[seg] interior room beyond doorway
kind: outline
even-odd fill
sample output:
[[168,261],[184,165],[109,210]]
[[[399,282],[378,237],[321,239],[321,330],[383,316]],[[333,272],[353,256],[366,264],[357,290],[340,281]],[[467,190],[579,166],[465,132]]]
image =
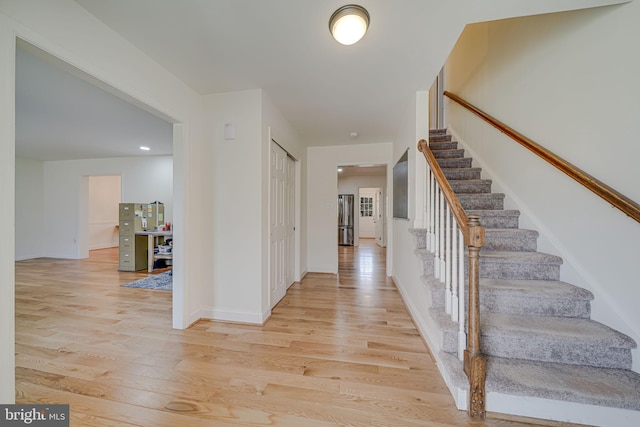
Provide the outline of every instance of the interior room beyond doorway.
[[373,238],[376,244],[382,247],[386,247],[387,219],[387,165],[346,165],[338,167],[338,184],[337,195],[344,194],[353,195],[355,203],[354,210],[353,246],[358,246],[361,238]]

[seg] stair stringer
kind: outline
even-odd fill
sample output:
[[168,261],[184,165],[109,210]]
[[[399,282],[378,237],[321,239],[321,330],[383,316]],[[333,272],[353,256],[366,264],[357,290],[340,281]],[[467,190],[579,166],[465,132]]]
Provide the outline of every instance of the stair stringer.
[[[592,306],[591,319],[600,322],[628,335],[636,341],[640,343],[640,331],[632,327],[633,323],[621,316],[615,309],[616,303],[612,301],[602,284],[590,275],[582,265],[562,243],[546,228],[544,224],[532,211],[525,202],[516,195],[510,188],[483,160],[482,156],[468,145],[451,124],[447,130],[452,137],[469,155],[473,159],[473,163],[481,168],[482,177],[490,176],[494,187],[493,192],[505,193],[505,209],[509,206],[520,210],[520,227],[539,231],[538,244],[538,250],[560,256],[564,261],[561,270],[561,280],[571,283],[576,283],[592,292],[595,296]],[[640,373],[640,345],[632,351],[633,371]]]
[[[463,371],[448,369],[442,354],[443,341],[441,332],[436,321],[429,312],[423,313],[416,306],[405,292],[409,287],[402,283],[398,277],[393,277],[396,287],[416,326],[423,339],[427,344],[434,359],[437,367],[454,400],[457,409],[466,411],[468,402],[468,382]],[[425,241],[422,235],[426,234],[426,230],[413,228],[408,230],[414,237],[416,248],[414,252],[422,261],[424,274],[431,273],[431,280],[438,280],[433,277],[434,254],[425,249]],[[430,307],[432,305],[431,294],[427,284],[423,283],[421,287],[424,293],[424,297]],[[419,276],[416,280],[420,280]]]
[[[414,322],[417,327],[420,334],[427,345],[435,361],[439,371],[454,400],[457,409],[462,410],[467,410],[468,400],[468,382],[462,369],[450,369],[447,364],[445,358],[446,354],[442,351],[442,334],[436,322],[429,313],[421,313],[412,302],[412,299],[405,294],[404,289],[408,289],[402,283],[397,283],[397,289]],[[422,287],[426,299],[431,300],[430,292],[427,285],[423,283]],[[398,278],[394,277],[393,281],[398,282]]]

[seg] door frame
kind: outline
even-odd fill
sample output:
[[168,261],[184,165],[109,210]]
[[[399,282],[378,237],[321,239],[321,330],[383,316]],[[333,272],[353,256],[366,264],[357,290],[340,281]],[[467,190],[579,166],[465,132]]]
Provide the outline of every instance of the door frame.
[[[176,226],[175,238],[182,244],[184,240],[184,197],[183,192],[186,188],[187,157],[183,154],[189,149],[183,142],[188,139],[188,130],[181,120],[159,110],[122,85],[122,79],[115,79],[115,84],[106,80],[102,74],[91,74],[82,66],[88,64],[82,57],[71,61],[68,52],[54,43],[33,35],[28,29],[17,30],[11,23],[0,30],[0,56],[3,60],[0,67],[0,79],[4,83],[0,92],[5,95],[0,102],[0,112],[11,126],[4,126],[0,133],[3,141],[8,141],[1,150],[0,162],[3,180],[3,193],[9,201],[0,212],[0,217],[11,219],[15,217],[15,168],[16,164],[15,149],[15,92],[16,54],[17,44],[25,42],[46,53],[51,57],[83,76],[91,83],[144,109],[173,124],[173,177],[174,195],[178,192],[180,196],[174,198],[174,216],[173,221]],[[2,308],[3,330],[0,334],[0,342],[4,348],[0,351],[0,362],[8,362],[15,366],[15,335],[14,331],[15,277],[15,230],[10,226],[5,236],[6,244],[0,246],[0,252],[4,255],[0,264],[0,281],[6,284],[0,293],[3,301]],[[186,329],[189,325],[186,299],[188,280],[184,280],[184,248],[181,244],[174,255],[174,287],[172,297],[172,326],[176,329]],[[15,401],[15,369],[0,373],[0,399],[8,403]],[[3,24],[7,22],[0,13],[0,20]]]

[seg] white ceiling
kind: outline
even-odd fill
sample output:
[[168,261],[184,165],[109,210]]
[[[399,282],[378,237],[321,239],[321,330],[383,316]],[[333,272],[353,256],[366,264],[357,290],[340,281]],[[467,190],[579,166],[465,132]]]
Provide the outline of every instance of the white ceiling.
[[[78,76],[79,72],[71,73],[58,61],[40,50],[21,42],[16,53],[16,156],[42,160],[63,160],[146,155],[166,155],[172,153],[172,125],[153,115],[101,89]],[[149,146],[150,151],[140,151],[139,146]]]
[[[82,6],[201,94],[262,88],[308,145],[330,145],[355,143],[349,136],[352,131],[360,132],[356,142],[391,142],[414,93],[429,88],[446,57],[433,53],[433,31],[425,31],[433,23],[443,2],[428,0],[364,0],[360,3],[367,8],[371,17],[370,30],[360,42],[352,46],[343,46],[331,38],[327,23],[333,11],[345,3],[339,0],[135,0],[75,0]],[[463,27],[446,29],[457,35]],[[440,49],[445,54],[451,46]]]
[[[333,11],[346,2],[337,0],[74,0],[81,6],[199,93],[204,94],[262,88],[298,133],[305,145],[334,145],[360,143],[391,142],[416,91],[428,90],[466,23],[616,2],[612,0],[537,0],[456,0],[363,0],[358,2],[370,12],[370,30],[358,44],[343,47],[332,39],[328,29],[328,20]],[[171,152],[171,132],[169,124],[95,87],[44,56],[18,47],[16,99],[16,151],[18,155],[43,159],[91,158],[136,155],[140,144],[157,145],[156,155]],[[350,137],[351,132],[359,132],[357,139]]]

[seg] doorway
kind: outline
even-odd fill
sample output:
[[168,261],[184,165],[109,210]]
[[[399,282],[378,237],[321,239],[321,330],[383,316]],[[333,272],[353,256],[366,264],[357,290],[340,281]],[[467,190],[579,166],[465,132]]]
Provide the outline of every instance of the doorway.
[[[382,247],[386,247],[386,223],[387,219],[386,210],[387,170],[386,165],[347,165],[338,167],[338,183],[337,194],[353,194],[355,199],[354,243],[357,247],[360,243],[360,238],[375,239],[375,243]],[[336,216],[336,226],[338,229],[338,221]],[[362,191],[362,199],[360,196]]]
[[[118,246],[118,208],[121,198],[168,201],[176,183],[183,181],[183,165],[173,163],[173,152],[182,149],[182,126],[166,115],[90,75],[37,46],[15,38],[15,120],[16,194],[21,203],[15,205],[15,216],[22,216],[25,209],[29,209],[29,220],[40,230],[38,241],[24,239],[29,230],[23,227],[17,230],[16,239],[21,250],[31,257],[83,259],[89,257],[89,250]],[[188,327],[180,298],[174,306],[174,327]],[[174,277],[174,295],[182,296],[182,256],[174,265],[179,272]],[[21,201],[41,194],[38,207]],[[171,222],[183,222],[175,216],[175,211],[183,211],[177,199]],[[151,154],[144,154],[140,144],[150,145]],[[25,168],[38,173],[27,177]],[[178,227],[177,233],[182,233],[183,227]]]
[[119,216],[118,207],[121,200],[121,175],[106,175],[104,176],[88,176],[89,197],[88,218],[88,251],[94,250],[117,247],[119,243],[119,234],[117,226],[119,222]]

